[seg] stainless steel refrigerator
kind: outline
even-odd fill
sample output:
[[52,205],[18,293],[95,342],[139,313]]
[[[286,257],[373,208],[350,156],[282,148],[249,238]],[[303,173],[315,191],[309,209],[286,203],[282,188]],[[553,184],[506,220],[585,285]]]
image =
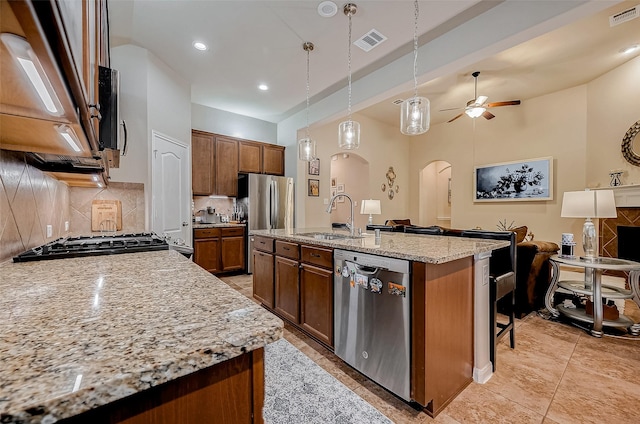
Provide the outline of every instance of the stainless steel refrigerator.
[[[292,228],[294,220],[294,184],[292,178],[260,174],[238,174],[238,192],[237,205],[241,208],[247,221],[247,234],[253,230],[276,229]],[[247,272],[252,274],[253,263],[252,259],[253,239],[249,234],[247,244]]]

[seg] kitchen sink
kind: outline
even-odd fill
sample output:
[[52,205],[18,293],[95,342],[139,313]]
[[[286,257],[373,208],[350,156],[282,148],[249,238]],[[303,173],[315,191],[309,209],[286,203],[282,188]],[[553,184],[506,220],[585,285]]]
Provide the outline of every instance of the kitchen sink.
[[331,233],[313,232],[308,233],[299,233],[295,235],[309,237],[317,239],[327,240],[344,239],[359,239],[364,237],[362,236],[352,236],[348,234]]

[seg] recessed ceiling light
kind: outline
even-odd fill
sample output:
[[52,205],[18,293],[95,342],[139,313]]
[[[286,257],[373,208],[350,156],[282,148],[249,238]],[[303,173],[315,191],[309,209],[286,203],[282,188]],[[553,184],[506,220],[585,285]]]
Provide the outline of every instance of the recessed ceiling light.
[[332,1],[324,1],[319,4],[319,5],[317,9],[319,15],[323,17],[330,17],[334,16],[337,12],[337,8],[336,4]]
[[207,50],[207,46],[204,43],[200,42],[194,42],[193,45],[197,50],[203,51]]
[[620,50],[621,53],[625,54],[629,54],[634,52],[640,49],[640,44],[635,44],[630,46],[629,46]]
[[270,88],[265,84],[261,84],[257,86],[259,87],[258,88],[263,91],[266,91]]

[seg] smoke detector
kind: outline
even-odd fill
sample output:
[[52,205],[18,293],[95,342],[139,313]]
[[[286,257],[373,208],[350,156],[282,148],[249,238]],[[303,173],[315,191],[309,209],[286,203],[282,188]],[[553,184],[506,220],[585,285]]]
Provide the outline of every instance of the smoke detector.
[[337,12],[338,9],[336,4],[334,2],[330,1],[324,1],[319,4],[319,5],[317,9],[319,15],[326,18],[334,16]]

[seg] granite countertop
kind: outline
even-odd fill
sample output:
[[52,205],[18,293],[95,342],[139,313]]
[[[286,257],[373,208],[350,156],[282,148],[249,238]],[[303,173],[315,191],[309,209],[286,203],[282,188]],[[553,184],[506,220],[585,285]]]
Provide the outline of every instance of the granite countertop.
[[259,235],[272,237],[289,241],[313,245],[323,246],[384,256],[436,264],[448,262],[477,254],[484,253],[510,245],[507,241],[465,238],[452,236],[437,236],[413,234],[408,234],[397,232],[381,232],[381,238],[377,244],[373,233],[365,234],[362,238],[325,240],[303,235],[307,233],[330,233],[348,235],[349,231],[339,231],[326,228],[305,228],[300,229],[251,230],[249,235]]
[[282,337],[283,329],[282,321],[175,251],[160,251],[17,263],[0,264],[0,422],[5,423],[23,423],[50,422],[69,417],[257,349]]
[[237,227],[246,227],[246,223],[219,223],[213,224],[197,223],[193,223],[192,227],[193,229],[212,228],[216,228]]

